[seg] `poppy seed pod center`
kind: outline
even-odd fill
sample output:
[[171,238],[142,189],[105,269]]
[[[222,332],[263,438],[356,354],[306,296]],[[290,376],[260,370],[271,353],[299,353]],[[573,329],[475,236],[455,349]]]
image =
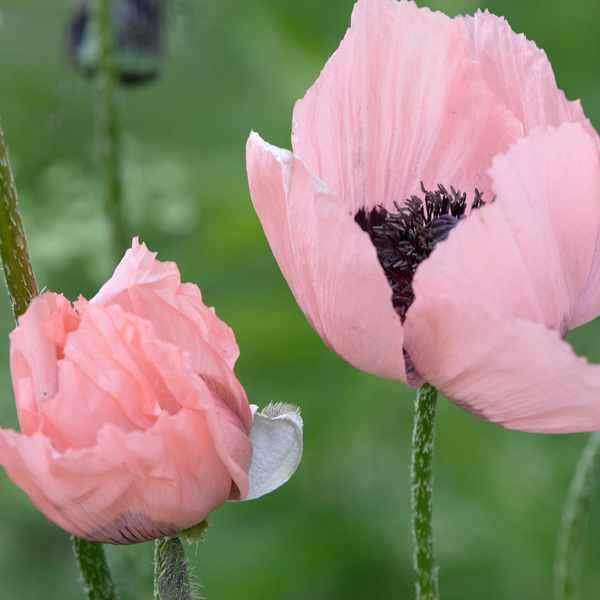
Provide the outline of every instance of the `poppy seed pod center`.
[[[466,218],[467,200],[466,194],[456,190],[451,185],[450,193],[440,183],[436,192],[427,191],[421,182],[421,188],[425,196],[424,201],[414,195],[405,202],[404,207],[395,202],[396,212],[389,212],[381,204],[371,211],[361,208],[355,216],[355,220],[370,237],[377,250],[378,258],[393,291],[392,302],[402,321],[405,321],[407,311],[414,299],[412,281],[418,265],[430,255],[437,243],[446,239],[451,231],[461,220]],[[471,211],[484,207],[483,194],[475,188],[475,198],[471,205]]]

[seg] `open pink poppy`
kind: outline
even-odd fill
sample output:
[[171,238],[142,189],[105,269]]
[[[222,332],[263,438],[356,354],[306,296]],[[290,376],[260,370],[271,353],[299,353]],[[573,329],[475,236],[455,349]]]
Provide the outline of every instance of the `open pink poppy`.
[[[311,89],[295,106],[292,136],[293,153],[269,145],[253,132],[246,148],[251,197],[281,269],[308,320],[331,349],[358,369],[418,386],[426,379],[467,411],[504,426],[527,431],[562,432],[600,429],[600,369],[575,356],[561,338],[567,330],[600,315],[598,280],[600,204],[598,137],[577,102],[569,102],[557,87],[547,55],[522,35],[515,34],[504,19],[485,13],[452,19],[403,0],[359,0],[354,9],[351,28]],[[406,210],[406,199],[421,194],[421,181],[427,190],[452,186],[471,195],[477,187],[492,204],[470,212],[417,268],[412,281],[411,301],[401,319],[372,238],[357,224],[357,215],[378,210],[395,211],[394,202]]]
[[302,449],[302,421],[296,412],[280,405],[258,414],[248,403],[246,393],[232,371],[239,352],[232,330],[204,305],[199,288],[192,284],[182,284],[176,264],[160,262],[136,239],[112,277],[89,303],[82,297],[72,306],[63,296],[48,292],[34,299],[11,335],[11,367],[21,431],[0,430],[0,464],[45,515],[72,534],[93,541],[124,544],[172,535],[197,524],[226,501],[255,498],[269,492],[285,482],[297,468]]

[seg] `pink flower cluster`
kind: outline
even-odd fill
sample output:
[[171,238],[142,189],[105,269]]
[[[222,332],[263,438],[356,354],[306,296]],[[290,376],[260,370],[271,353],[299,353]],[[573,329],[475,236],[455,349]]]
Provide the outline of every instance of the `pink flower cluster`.
[[[515,34],[504,19],[485,12],[453,19],[405,0],[358,0],[350,29],[316,82],[294,109],[292,136],[293,153],[267,144],[254,132],[247,143],[247,164],[251,197],[277,261],[307,319],[333,351],[357,368],[416,386],[427,380],[468,412],[506,427],[535,432],[568,432],[600,429],[600,367],[577,357],[563,339],[567,331],[600,315],[600,187],[599,138],[577,102],[569,102],[557,85],[546,54],[523,36]],[[412,281],[413,300],[403,323],[391,302],[392,292],[370,235],[356,223],[357,213],[382,208],[391,213],[421,191],[421,181],[429,191],[441,184],[472,194],[476,188],[495,201],[465,217],[417,268]]]

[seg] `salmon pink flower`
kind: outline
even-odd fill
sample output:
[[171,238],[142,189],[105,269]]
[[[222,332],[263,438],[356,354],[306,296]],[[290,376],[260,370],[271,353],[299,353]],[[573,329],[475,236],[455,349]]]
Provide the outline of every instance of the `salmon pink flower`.
[[558,88],[547,55],[501,19],[487,12],[453,19],[403,0],[359,0],[354,8],[351,28],[311,89],[295,106],[292,133],[293,153],[270,145],[253,132],[247,144],[247,164],[251,197],[277,261],[307,319],[333,351],[359,369],[417,387],[427,380],[464,409],[506,427],[537,432],[562,432],[600,429],[600,369],[577,357],[562,339],[568,330],[600,315],[599,265],[600,184],[598,180],[598,137],[577,102],[569,102]]
[[[232,330],[204,305],[199,288],[192,284],[182,284],[175,263],[161,263],[136,239],[111,278],[90,302],[81,297],[72,306],[63,296],[48,292],[34,299],[11,335],[11,367],[21,431],[0,430],[0,464],[45,515],[72,534],[92,541],[125,544],[173,535],[198,523],[226,501],[261,496],[286,481],[298,466],[302,445],[300,416],[287,408],[255,414],[259,427],[252,431],[253,411],[232,369],[239,353]],[[250,468],[255,462],[264,468]]]

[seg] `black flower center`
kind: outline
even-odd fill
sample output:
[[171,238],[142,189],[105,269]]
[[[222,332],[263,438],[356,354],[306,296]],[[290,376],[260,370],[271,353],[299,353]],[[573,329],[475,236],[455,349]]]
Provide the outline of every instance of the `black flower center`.
[[[392,302],[402,321],[406,319],[406,313],[414,299],[412,287],[413,276],[419,264],[430,255],[438,242],[445,240],[459,221],[466,218],[467,199],[465,194],[450,187],[450,194],[441,184],[435,192],[427,191],[421,182],[421,188],[426,197],[423,201],[415,195],[405,201],[405,205],[401,207],[395,202],[396,212],[389,212],[381,205],[370,211],[361,208],[355,216],[356,221],[364,231],[368,232],[377,250],[379,259],[393,292]],[[482,193],[475,189],[475,198],[471,205],[472,211],[485,206]]]

